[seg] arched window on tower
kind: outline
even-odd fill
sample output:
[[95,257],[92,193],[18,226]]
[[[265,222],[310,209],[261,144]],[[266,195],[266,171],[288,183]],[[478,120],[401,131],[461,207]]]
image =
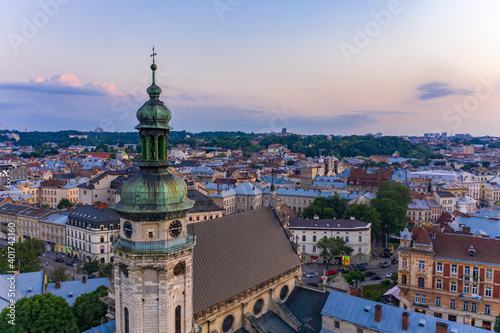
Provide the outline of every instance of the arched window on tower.
[[125,307],[124,310],[124,319],[125,333],[129,333],[129,313],[128,308]]
[[175,333],[181,333],[181,306],[177,306],[175,310]]

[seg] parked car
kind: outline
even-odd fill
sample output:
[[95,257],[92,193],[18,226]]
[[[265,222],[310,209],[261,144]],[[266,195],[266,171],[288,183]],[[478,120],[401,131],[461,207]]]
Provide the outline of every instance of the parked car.
[[350,272],[349,269],[341,269],[340,268],[339,273],[344,274],[348,274]]
[[390,263],[388,261],[384,261],[386,262],[382,263],[380,267],[382,268],[386,268],[390,266]]
[[65,262],[64,261],[64,259],[62,258],[56,258],[55,261],[61,263]]
[[87,277],[87,279],[92,279],[96,278],[96,275],[94,274],[88,274]]
[[357,271],[362,272],[367,270],[368,269],[364,266],[359,266],[354,269]]
[[325,275],[329,276],[327,275],[333,275],[337,274],[337,271],[333,269],[327,271],[326,270]]
[[398,263],[398,258],[394,258],[391,262],[392,265],[394,265]]
[[65,264],[69,266],[73,266],[75,264],[73,262],[69,261],[65,263]]
[[319,276],[320,275],[316,272],[309,272],[311,273],[307,273],[305,276],[305,277],[310,278]]
[[381,280],[382,278],[378,275],[373,275],[371,278],[371,280]]
[[390,258],[392,255],[392,251],[390,249],[386,248],[383,251],[382,255],[384,256],[382,257]]
[[370,277],[376,275],[376,273],[372,271],[367,271],[363,274],[365,274],[365,276]]
[[392,272],[391,274],[390,272],[386,274],[386,278],[390,278],[392,276]]
[[321,286],[317,283],[307,282],[306,285],[307,285],[319,288]]

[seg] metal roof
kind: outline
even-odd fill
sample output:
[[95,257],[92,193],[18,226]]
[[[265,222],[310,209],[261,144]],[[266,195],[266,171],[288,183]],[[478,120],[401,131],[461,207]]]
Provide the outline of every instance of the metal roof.
[[189,233],[196,235],[196,245],[194,249],[193,264],[193,305],[195,313],[200,311],[289,270],[301,265],[300,259],[296,253],[279,219],[271,208],[266,207],[261,209],[230,215],[217,219],[209,220],[188,225]]

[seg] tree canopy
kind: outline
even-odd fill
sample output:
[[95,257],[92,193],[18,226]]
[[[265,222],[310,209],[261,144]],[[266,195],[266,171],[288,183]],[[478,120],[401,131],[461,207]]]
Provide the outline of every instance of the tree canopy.
[[347,246],[345,240],[341,238],[325,238],[320,239],[317,243],[317,247],[322,250],[320,255],[327,258],[327,267],[334,258],[338,256],[346,256],[350,255],[353,251],[352,247]]
[[13,245],[15,252],[15,260],[10,263],[6,247],[1,249],[0,250],[0,273],[4,274],[8,271],[12,271],[10,266],[12,263],[15,267],[14,271],[19,269],[21,273],[38,271],[42,269],[40,256],[45,250],[45,243],[39,239],[33,238],[29,238],[22,242],[18,242]]
[[64,298],[60,296],[56,296],[51,293],[39,295],[35,295],[28,298],[21,298],[16,302],[15,319],[15,326],[10,324],[8,316],[10,309],[5,307],[0,314],[0,331],[7,333],[22,333],[26,332],[37,333],[53,332],[70,333],[75,333],[80,332],[74,315],[70,307]]
[[319,216],[319,218],[324,219],[343,218],[347,207],[347,201],[337,195],[326,197],[319,197],[315,198],[313,202],[309,206],[304,209],[302,214],[304,218],[314,218],[315,214]]
[[106,286],[101,286],[92,292],[83,294],[76,298],[72,311],[77,321],[77,324],[81,332],[101,324],[103,320],[106,321],[106,315],[108,307],[105,303],[100,300],[100,298],[106,296],[108,292]]

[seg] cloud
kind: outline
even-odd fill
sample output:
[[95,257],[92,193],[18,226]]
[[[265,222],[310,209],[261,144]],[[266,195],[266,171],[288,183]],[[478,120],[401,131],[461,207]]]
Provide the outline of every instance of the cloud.
[[420,85],[416,89],[418,94],[420,95],[417,97],[421,100],[428,100],[432,99],[439,98],[451,95],[469,95],[472,91],[468,89],[458,89],[452,88],[449,84],[440,82],[431,82],[433,83],[428,83]]
[[68,73],[64,73],[44,79],[40,77],[30,80],[26,83],[0,83],[0,89],[21,90],[29,91],[48,94],[86,95],[111,95],[111,96],[128,94],[126,92],[122,92],[117,89],[115,85],[108,83],[93,82],[85,84],[84,86],[81,85],[78,79],[74,74]]

